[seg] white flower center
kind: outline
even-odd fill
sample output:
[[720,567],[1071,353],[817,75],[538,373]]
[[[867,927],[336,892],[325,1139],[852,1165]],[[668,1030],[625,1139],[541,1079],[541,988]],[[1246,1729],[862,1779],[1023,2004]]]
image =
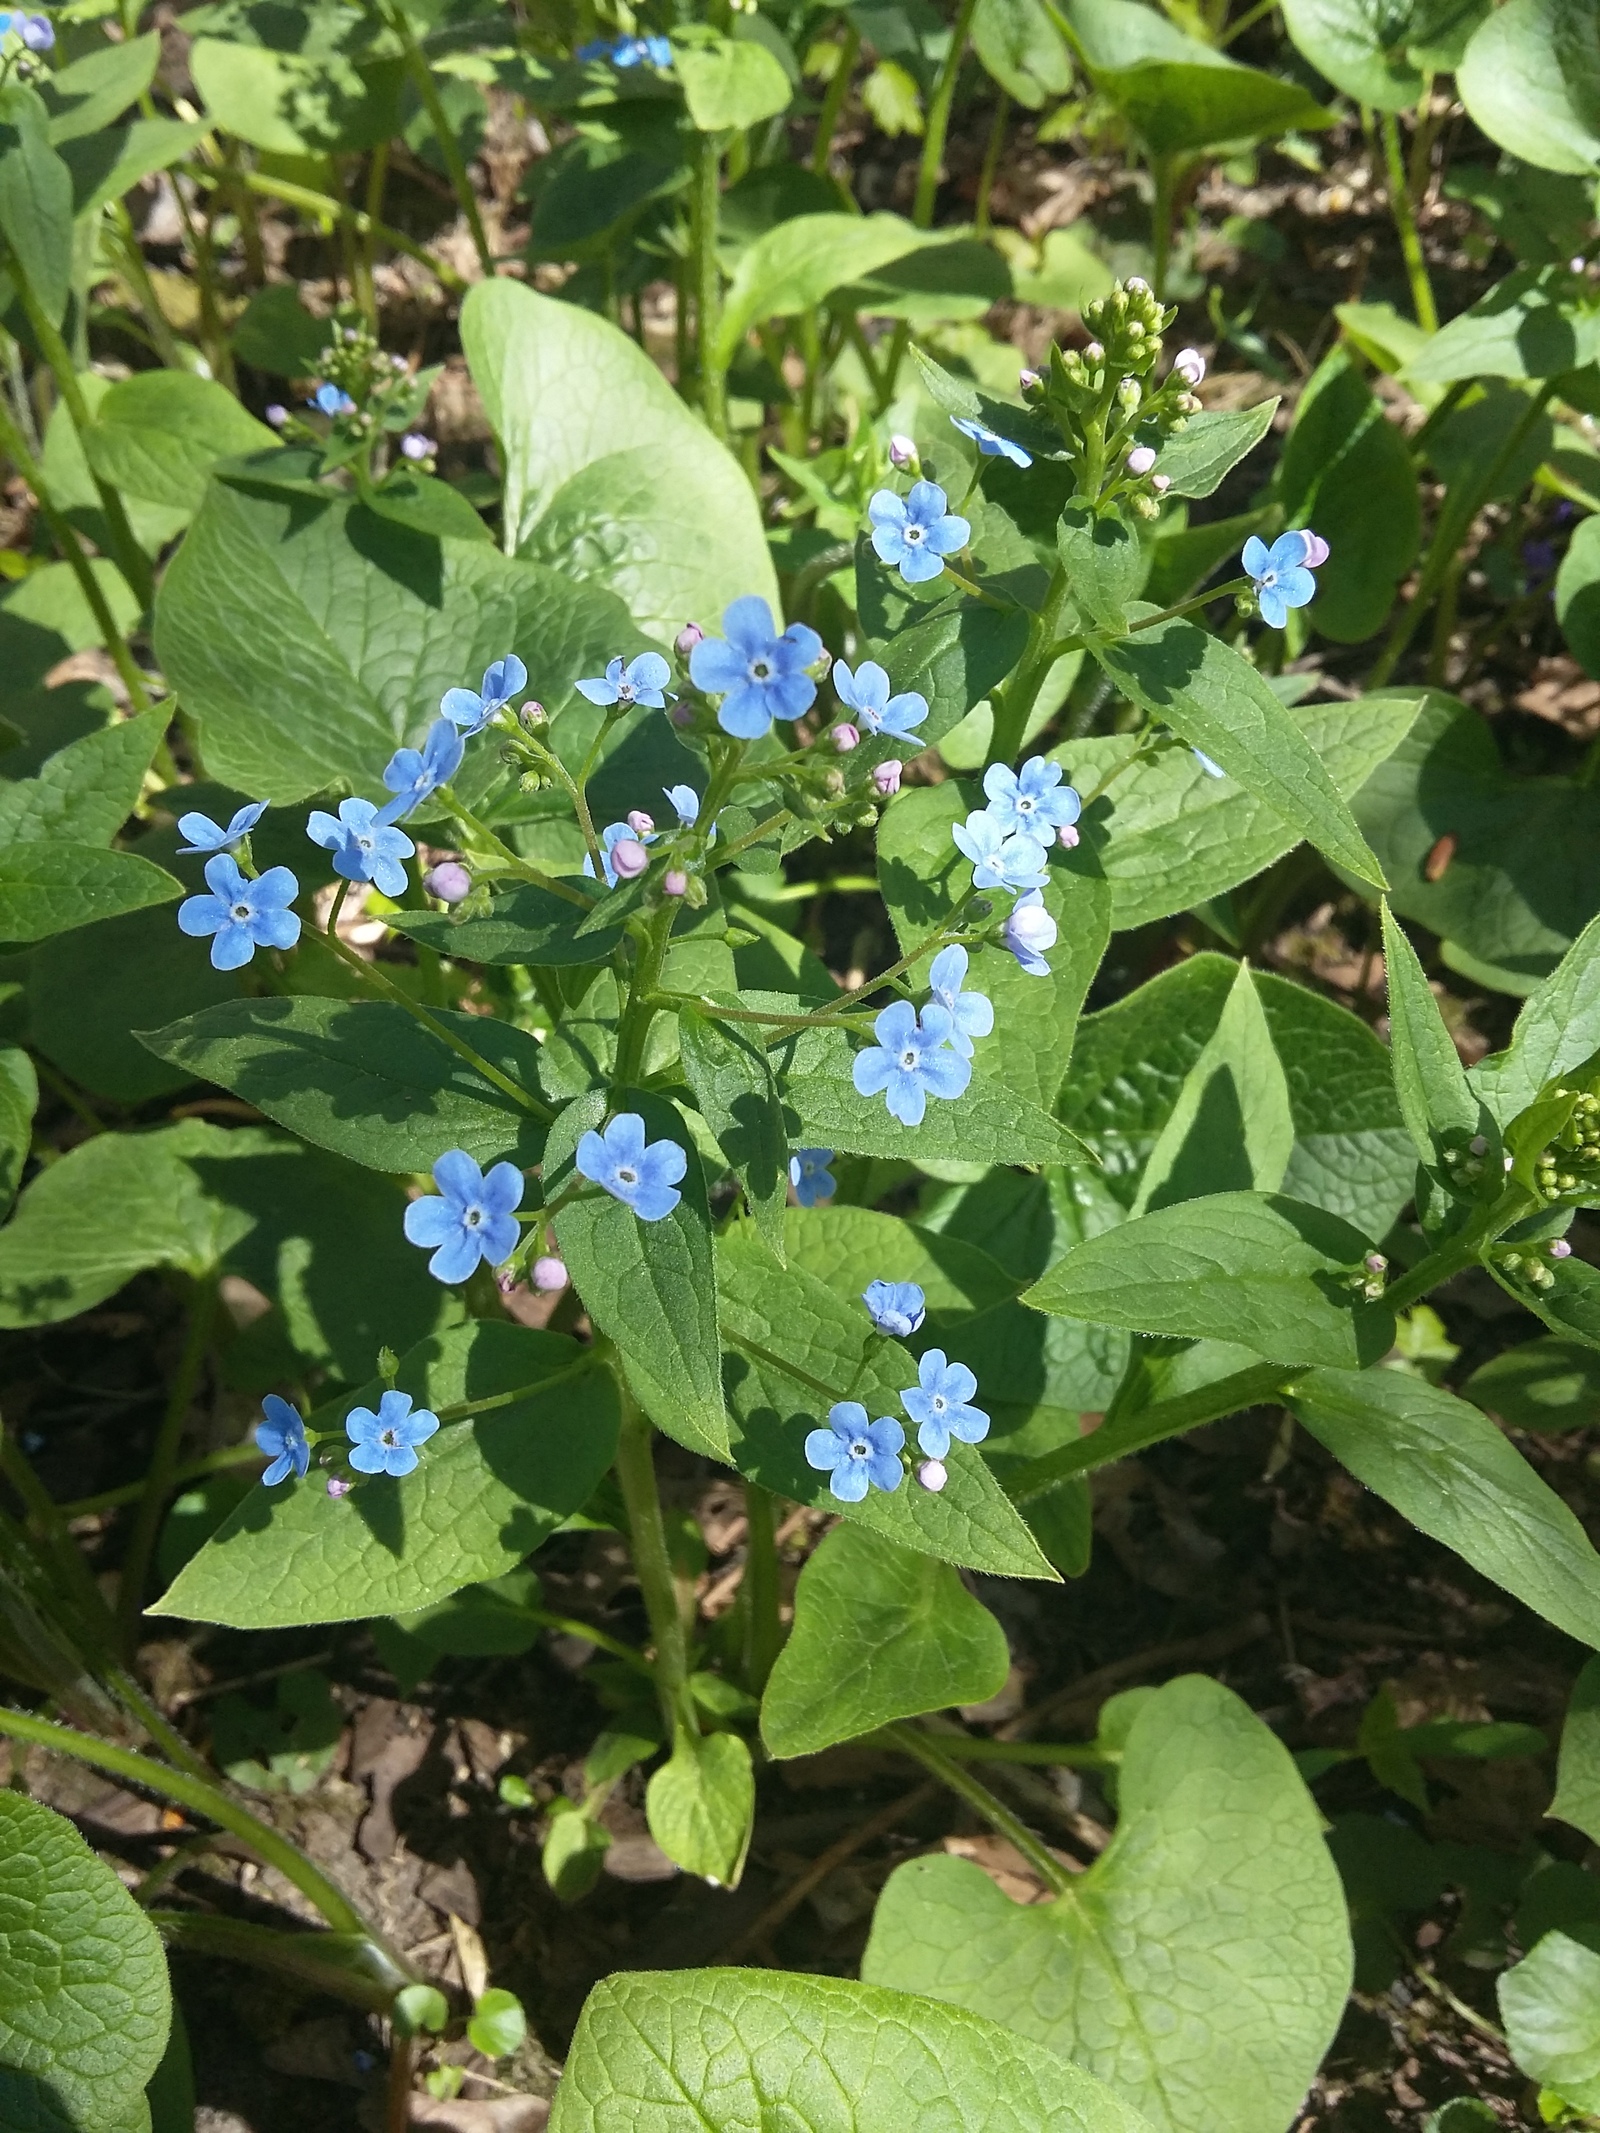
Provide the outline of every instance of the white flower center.
[[1021,814],[1028,814],[1034,810],[1036,803],[1033,799],[1024,795],[1019,795],[1015,802],[1016,811]]
[[471,1206],[465,1210],[463,1217],[464,1226],[470,1228],[478,1226],[483,1218],[481,1209],[475,1206]]
[[249,903],[239,902],[232,907],[232,916],[239,921],[247,919],[252,915]]
[[914,1069],[918,1061],[918,1054],[914,1048],[907,1048],[900,1054],[900,1065],[903,1070],[909,1070]]
[[397,1431],[393,1428],[388,1428],[380,1432],[379,1442],[387,1449],[399,1448],[399,1441]]
[[773,678],[773,668],[770,661],[759,657],[751,662],[748,670],[751,678],[758,683],[764,683]]
[[931,1407],[935,1413],[942,1413],[946,1410],[948,1403],[944,1395],[935,1393],[931,1398]]
[[925,529],[915,524],[907,524],[903,530],[903,537],[908,544],[917,545],[925,539]]
[[849,1451],[851,1458],[863,1461],[871,1455],[871,1446],[866,1439],[857,1438],[850,1443]]
[[638,1182],[637,1172],[631,1167],[623,1166],[618,1169],[617,1176],[618,1182],[631,1186]]

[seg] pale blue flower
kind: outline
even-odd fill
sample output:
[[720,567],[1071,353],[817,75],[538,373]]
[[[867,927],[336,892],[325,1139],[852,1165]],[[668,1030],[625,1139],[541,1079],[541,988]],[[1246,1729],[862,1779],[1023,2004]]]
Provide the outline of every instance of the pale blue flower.
[[1052,973],[1043,952],[1055,946],[1058,936],[1057,923],[1043,904],[1042,893],[1036,889],[1019,896],[1002,928],[1002,943],[1015,958],[1026,974],[1048,976]]
[[958,944],[952,944],[941,951],[930,966],[929,980],[933,1001],[950,1015],[952,1027],[949,1041],[953,1049],[964,1058],[971,1059],[974,1049],[973,1039],[990,1035],[994,1026],[994,1008],[986,996],[962,991],[969,963],[967,950]]
[[987,1413],[969,1404],[977,1388],[976,1376],[965,1364],[948,1362],[942,1349],[932,1348],[923,1354],[918,1364],[919,1385],[901,1392],[902,1403],[918,1428],[918,1446],[929,1457],[942,1459],[948,1452],[952,1437],[967,1443],[979,1443],[988,1433],[991,1421]]
[[640,1219],[652,1222],[666,1218],[679,1203],[682,1194],[676,1189],[687,1171],[687,1157],[681,1145],[669,1138],[647,1144],[645,1123],[639,1114],[628,1112],[613,1118],[602,1133],[587,1131],[578,1144],[575,1167],[586,1178],[598,1184],[633,1211]]
[[[607,825],[600,834],[602,872],[608,888],[615,888],[620,877],[631,879],[644,869],[637,862],[637,854],[623,854],[624,858],[632,857],[636,864],[622,872],[618,867],[616,860],[617,847],[625,842],[644,847],[657,841],[659,833],[636,830],[628,821],[621,821]],[[593,859],[586,854],[581,872],[590,879],[594,877]]]
[[1260,613],[1269,626],[1283,628],[1288,610],[1308,604],[1314,596],[1317,584],[1305,558],[1316,551],[1309,545],[1316,537],[1299,530],[1283,533],[1269,548],[1254,534],[1243,544],[1242,561],[1245,572],[1254,581]]
[[464,738],[471,738],[479,732],[527,685],[527,671],[523,662],[515,654],[508,654],[490,664],[484,673],[480,690],[476,692],[463,687],[448,689],[441,700],[441,713],[462,730]]
[[980,421],[972,418],[962,418],[951,416],[953,427],[976,443],[983,456],[1003,456],[1019,467],[1026,468],[1032,465],[1032,456],[1020,446],[996,432]]
[[903,1339],[913,1334],[922,1326],[926,1313],[925,1291],[915,1282],[892,1282],[877,1278],[863,1292],[862,1300],[875,1329],[888,1336]]
[[975,889],[998,888],[1017,890],[1040,888],[1048,878],[1045,847],[1028,834],[1006,834],[991,811],[977,810],[970,812],[964,825],[953,825],[952,836],[957,848],[974,864],[973,885]]
[[379,814],[373,802],[354,797],[341,801],[337,817],[315,809],[306,820],[309,840],[331,851],[334,871],[347,880],[371,882],[391,900],[404,894],[407,878],[403,860],[415,854],[414,840]]
[[867,506],[874,550],[882,561],[899,569],[905,583],[923,583],[943,573],[945,557],[962,551],[970,537],[970,524],[965,518],[948,512],[946,493],[937,484],[918,480],[904,500],[886,488],[875,493]]
[[355,403],[346,391],[331,383],[322,383],[307,402],[308,406],[329,417],[348,415],[355,412]]
[[913,690],[890,696],[890,679],[884,667],[869,659],[853,671],[842,661],[835,661],[830,673],[839,699],[855,713],[862,729],[871,735],[884,735],[915,743],[914,728],[925,720],[929,709],[925,696]]
[[900,1486],[904,1471],[898,1456],[904,1444],[904,1429],[895,1419],[885,1416],[869,1422],[865,1407],[856,1401],[840,1401],[830,1408],[827,1426],[808,1432],[804,1446],[806,1461],[813,1469],[830,1473],[830,1490],[836,1499],[849,1503],[861,1502],[871,1485],[889,1493]]
[[201,812],[187,813],[178,819],[178,831],[190,841],[176,849],[180,855],[230,850],[247,838],[267,811],[268,802],[241,805],[225,828]]
[[411,1394],[392,1388],[382,1394],[377,1411],[358,1406],[349,1412],[344,1427],[353,1447],[349,1455],[350,1465],[362,1473],[404,1476],[415,1470],[419,1463],[416,1447],[426,1442],[440,1427],[438,1418],[431,1410],[415,1409]]
[[402,819],[456,775],[464,756],[464,736],[449,719],[441,717],[430,726],[421,750],[405,747],[396,751],[383,771],[383,784],[395,797],[380,810],[379,821],[390,823]]
[[1191,747],[1191,754],[1205,775],[1214,779],[1223,779],[1228,774],[1211,757],[1198,748]]
[[274,1393],[263,1397],[264,1419],[256,1425],[254,1434],[257,1447],[269,1456],[270,1463],[259,1478],[266,1487],[278,1486],[292,1472],[300,1479],[307,1474],[310,1458],[310,1449],[302,1417],[290,1403]]
[[834,1156],[834,1150],[823,1148],[801,1148],[796,1151],[789,1164],[789,1179],[801,1208],[810,1208],[829,1201],[835,1196],[837,1184],[828,1167]]
[[650,708],[665,708],[664,688],[672,673],[669,664],[660,653],[649,651],[637,656],[625,666],[620,656],[608,662],[604,678],[579,679],[573,686],[590,702],[625,710],[637,704]]
[[498,1163],[486,1174],[470,1156],[458,1149],[447,1152],[434,1163],[432,1173],[439,1194],[409,1201],[402,1221],[407,1241],[432,1251],[428,1271],[439,1281],[454,1285],[465,1281],[483,1261],[494,1267],[509,1258],[516,1247],[520,1228],[514,1216],[525,1191],[524,1175],[509,1162]]
[[734,600],[723,615],[724,638],[704,638],[690,651],[690,677],[698,689],[724,697],[717,714],[722,729],[737,738],[754,739],[765,735],[774,719],[793,720],[809,708],[816,696],[816,683],[804,670],[821,657],[822,639],[806,625],[795,623],[776,634],[768,603],[754,594]]
[[179,907],[176,918],[181,931],[191,937],[213,936],[209,960],[219,970],[235,970],[249,963],[258,947],[292,948],[300,936],[301,920],[289,907],[299,890],[297,879],[287,867],[277,865],[254,879],[245,877],[231,855],[221,851],[208,860],[204,871],[210,894],[190,896]]
[[947,1100],[961,1096],[971,1079],[970,1063],[949,1046],[954,1026],[947,1010],[932,1003],[919,1015],[909,1002],[898,999],[880,1012],[873,1023],[878,1046],[857,1053],[853,1063],[853,1085],[862,1096],[884,1095],[889,1114],[910,1127],[922,1123],[928,1093]]
[[1081,813],[1081,798],[1071,786],[1062,784],[1064,773],[1060,765],[1038,755],[1026,761],[1019,773],[1002,764],[993,764],[984,772],[983,787],[989,804],[987,811],[1006,835],[1023,834],[1047,846],[1058,829],[1075,824]]

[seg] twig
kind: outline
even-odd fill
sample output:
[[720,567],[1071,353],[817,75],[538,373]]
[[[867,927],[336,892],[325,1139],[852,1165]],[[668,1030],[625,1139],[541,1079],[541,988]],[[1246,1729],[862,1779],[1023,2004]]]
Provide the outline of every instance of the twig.
[[1005,1740],[1027,1739],[1044,1720],[1062,1720],[1080,1705],[1092,1712],[1112,1689],[1137,1676],[1192,1661],[1218,1659],[1271,1634],[1272,1626],[1267,1614],[1257,1611],[1239,1623],[1192,1638],[1170,1642],[1107,1665],[1068,1684],[999,1729],[994,1738]]
[[814,1860],[800,1875],[790,1882],[725,1951],[723,1961],[735,1961],[774,1932],[823,1881],[865,1845],[894,1829],[901,1822],[940,1794],[941,1786],[930,1778],[856,1826]]

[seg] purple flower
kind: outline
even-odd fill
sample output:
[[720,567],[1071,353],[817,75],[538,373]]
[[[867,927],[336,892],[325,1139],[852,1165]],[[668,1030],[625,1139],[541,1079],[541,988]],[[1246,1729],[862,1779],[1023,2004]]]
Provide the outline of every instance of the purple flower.
[[39,53],[51,50],[56,43],[56,34],[53,24],[44,16],[35,15],[21,17],[20,33],[23,43],[28,50]]
[[1040,888],[1048,878],[1045,846],[1027,833],[1006,834],[993,812],[984,809],[970,812],[964,825],[953,825],[952,836],[957,848],[974,864],[973,885],[975,889],[1004,888],[1014,891]]
[[580,679],[573,685],[587,700],[598,705],[615,706],[619,712],[637,704],[652,708],[664,708],[665,702],[663,691],[671,673],[668,663],[661,654],[651,651],[637,656],[625,666],[621,657],[614,657],[608,664],[603,678]]
[[383,817],[371,801],[352,797],[341,802],[337,817],[315,809],[307,819],[307,838],[332,852],[334,871],[348,880],[372,882],[386,897],[397,898],[405,892],[407,878],[403,860],[415,854],[414,840]]
[[449,905],[460,903],[471,893],[473,885],[472,875],[460,861],[445,860],[431,868],[423,875],[423,886],[429,894]]
[[1288,610],[1308,604],[1317,590],[1308,559],[1315,541],[1321,560],[1326,560],[1326,545],[1311,534],[1296,530],[1281,535],[1270,548],[1254,534],[1243,544],[1242,561],[1245,572],[1254,581],[1260,613],[1270,627],[1284,628]]
[[1018,897],[1002,929],[1002,943],[1016,959],[1024,972],[1031,975],[1050,975],[1050,967],[1043,952],[1055,946],[1058,936],[1057,922],[1044,907],[1041,891],[1033,890]]
[[841,660],[834,663],[832,670],[833,685],[841,701],[856,713],[861,726],[873,736],[884,735],[915,744],[914,728],[925,720],[929,708],[925,697],[914,690],[891,696],[889,675],[878,662],[867,660],[854,671]]
[[428,1440],[441,1427],[437,1417],[431,1410],[415,1409],[412,1394],[391,1388],[382,1394],[377,1411],[358,1406],[347,1415],[345,1429],[353,1447],[349,1455],[350,1465],[359,1472],[400,1477],[413,1472],[419,1464],[416,1447]]
[[682,1194],[676,1189],[686,1174],[687,1158],[682,1146],[670,1138],[647,1144],[645,1123],[639,1114],[628,1112],[614,1117],[602,1133],[586,1131],[576,1151],[576,1167],[582,1176],[600,1185],[644,1221],[660,1221],[678,1206]]
[[[648,862],[645,846],[658,840],[655,833],[641,833],[625,820],[607,825],[601,833],[601,866],[607,888],[616,888],[619,879],[632,880],[643,872]],[[582,870],[585,876],[594,878],[593,859],[586,854]]]
[[976,419],[951,416],[953,427],[976,443],[983,456],[1003,456],[1019,467],[1026,468],[1032,466],[1032,456],[1021,447]]
[[873,767],[871,775],[875,789],[883,798],[891,797],[900,790],[902,779],[902,764],[899,758],[892,757]]
[[946,493],[936,483],[917,481],[904,500],[888,489],[877,491],[867,506],[874,550],[882,561],[899,569],[905,583],[924,583],[940,575],[945,568],[944,557],[964,549],[970,537],[970,523],[963,517],[948,513]]
[[919,1384],[900,1393],[907,1412],[918,1426],[918,1446],[928,1457],[944,1459],[953,1437],[967,1443],[978,1443],[989,1433],[990,1417],[969,1403],[978,1386],[975,1375],[965,1364],[948,1362],[941,1348],[927,1349],[918,1364]]
[[431,724],[420,751],[406,746],[396,751],[383,771],[383,785],[396,797],[381,808],[379,819],[388,824],[404,818],[441,786],[454,777],[464,757],[464,737],[450,719],[441,717]]
[[443,1283],[457,1284],[466,1280],[482,1261],[494,1266],[509,1258],[518,1243],[519,1227],[514,1217],[526,1187],[523,1174],[507,1161],[496,1164],[486,1175],[471,1157],[460,1149],[449,1151],[434,1164],[432,1175],[440,1193],[408,1202],[403,1221],[405,1237],[415,1245],[432,1249],[428,1272]]
[[255,1426],[256,1447],[269,1456],[270,1463],[260,1477],[264,1486],[275,1487],[292,1473],[302,1479],[309,1469],[310,1450],[302,1417],[291,1404],[275,1394],[268,1394],[263,1399],[264,1419]]
[[948,1011],[933,1003],[925,1008],[920,1018],[911,1003],[898,999],[880,1012],[873,1023],[878,1046],[857,1053],[853,1063],[853,1085],[862,1096],[884,1095],[889,1114],[910,1127],[922,1123],[928,1093],[947,1100],[959,1097],[970,1083],[971,1065],[950,1046],[954,1023]]
[[181,931],[191,937],[212,936],[211,963],[219,970],[235,970],[251,962],[257,947],[292,948],[300,936],[301,920],[289,907],[300,885],[289,868],[277,865],[255,879],[245,877],[231,855],[221,851],[208,860],[204,872],[211,894],[191,896],[180,905],[176,918]]
[[804,670],[821,657],[821,637],[806,625],[795,623],[777,635],[767,603],[755,594],[736,599],[724,613],[722,639],[704,638],[690,653],[690,676],[696,687],[724,698],[718,710],[719,725],[733,737],[750,740],[764,736],[775,719],[791,720],[800,716],[815,700],[816,683]]
[[1076,822],[1081,814],[1081,798],[1071,786],[1062,786],[1064,772],[1059,764],[1035,755],[1016,773],[1003,764],[993,764],[984,773],[983,786],[989,804],[987,811],[1005,835],[1022,834],[1048,845],[1053,832]]
[[840,1501],[857,1504],[866,1496],[871,1485],[889,1493],[900,1486],[904,1471],[898,1456],[904,1443],[904,1430],[896,1420],[887,1416],[869,1422],[865,1407],[856,1401],[840,1401],[830,1408],[827,1426],[808,1432],[804,1446],[806,1461],[814,1470],[830,1472],[830,1492]]
[[973,1039],[990,1035],[994,1026],[994,1009],[988,997],[974,993],[963,993],[962,986],[968,970],[968,954],[964,947],[953,943],[935,957],[930,970],[929,979],[933,1001],[950,1015],[952,1027],[949,1041],[953,1050],[968,1060],[973,1056]]
[[235,812],[225,829],[200,812],[189,813],[179,817],[178,830],[190,842],[177,848],[179,855],[228,850],[243,842],[250,834],[266,812],[268,803],[247,803]]
[[829,1167],[835,1152],[824,1148],[801,1148],[796,1151],[789,1164],[789,1179],[801,1208],[809,1208],[832,1200],[838,1187]]
[[420,433],[409,433],[400,439],[400,451],[409,462],[420,462],[432,457],[438,449],[436,441]]

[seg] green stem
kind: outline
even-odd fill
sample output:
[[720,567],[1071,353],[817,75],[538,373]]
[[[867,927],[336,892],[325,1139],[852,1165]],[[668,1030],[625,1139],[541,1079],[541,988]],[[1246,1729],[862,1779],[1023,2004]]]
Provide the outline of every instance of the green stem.
[[655,1679],[655,1667],[642,1653],[606,1632],[579,1619],[556,1614],[540,1609],[535,1609],[530,1612],[545,1627],[558,1633],[576,1637],[602,1650],[651,1680]]
[[1052,1767],[1113,1768],[1121,1758],[1091,1743],[1069,1744],[1003,1740],[941,1732],[938,1737],[939,1748],[946,1755],[958,1761],[987,1761]]
[[719,440],[727,437],[726,373],[719,346],[721,327],[721,280],[717,251],[720,208],[720,153],[717,135],[707,133],[699,138],[692,204],[692,235],[701,408],[708,426]]
[[811,171],[820,176],[827,176],[834,134],[850,88],[854,69],[861,47],[861,31],[847,22],[845,36],[840,48],[834,73],[829,82],[820,108],[810,161]]
[[[526,1385],[499,1394],[438,1407],[435,1418],[443,1425],[449,1425],[510,1407],[537,1394],[543,1394],[588,1375],[596,1366],[593,1353],[585,1351],[577,1362]],[[540,1221],[547,1219],[559,1201],[540,1214]]]
[[1031,627],[1028,651],[1021,666],[994,702],[991,740],[985,767],[1009,763],[1021,752],[1028,721],[1039,692],[1054,662],[1053,647],[1069,592],[1065,568],[1057,564],[1042,606]]
[[1461,1230],[1443,1242],[1386,1291],[1383,1302],[1391,1312],[1400,1312],[1451,1276],[1478,1261],[1482,1244],[1537,1210],[1540,1203],[1533,1194],[1518,1184],[1469,1219]]
[[987,235],[990,229],[990,199],[1008,124],[1011,102],[1009,95],[1002,91],[998,98],[980,172],[974,211],[974,227],[979,234]]
[[[171,1477],[174,1489],[264,1456],[251,1441],[219,1450],[177,1469]],[[59,1506],[60,1516],[68,1521],[114,1509],[137,1501],[143,1492],[144,1482],[138,1481]]]
[[428,61],[419,44],[406,9],[399,5],[388,8],[389,23],[400,39],[408,67],[428,115],[455,196],[468,224],[484,278],[494,278],[495,268],[478,207],[456,136],[447,116]]
[[197,1283],[190,1304],[184,1344],[156,1439],[120,1575],[116,1615],[126,1644],[131,1645],[142,1608],[146,1584],[162,1519],[171,1494],[184,1427],[199,1381],[214,1320],[217,1297],[217,1278],[209,1276]]
[[[991,607],[1004,611],[1010,611],[1010,604],[991,594],[960,573],[947,563],[945,567],[945,574],[955,586],[968,595]],[[975,470],[974,487],[980,470]]]
[[[454,293],[463,293],[469,285],[463,276],[403,233],[351,207],[349,203],[310,188],[252,170],[239,173],[238,180],[250,191],[330,222],[348,220],[358,235],[374,237],[425,267],[446,288]],[[221,175],[204,167],[186,166],[186,174],[212,187],[224,181]]]
[[1170,155],[1151,155],[1150,164],[1153,187],[1152,214],[1152,261],[1151,280],[1154,294],[1158,300],[1164,300],[1170,262],[1174,194],[1177,171],[1176,158]]
[[947,55],[931,100],[920,161],[912,219],[917,229],[931,229],[955,89],[978,0],[961,0]]
[[151,275],[129,213],[123,202],[113,202],[108,237],[118,259],[131,284],[153,344],[165,367],[178,369],[185,368],[177,340],[160,306]]
[[869,1016],[856,1017],[840,1016],[828,1009],[788,1014],[729,1007],[704,995],[658,992],[651,996],[650,1003],[653,1009],[675,1010],[690,1007],[711,1019],[752,1023],[780,1030],[822,1027],[864,1027],[870,1020]]
[[744,1578],[744,1682],[751,1695],[762,1695],[779,1651],[781,1640],[774,1501],[770,1492],[746,1478],[745,1487],[747,1530]]
[[906,1725],[895,1724],[881,1729],[880,1737],[919,1762],[948,1788],[967,1803],[1024,1857],[1037,1875],[1057,1897],[1068,1894],[1072,1885],[1072,1877],[1026,1826],[946,1752],[944,1740]]
[[641,1076],[649,1030],[656,1014],[655,999],[678,904],[667,900],[652,917],[638,946],[627,1002],[622,1017],[611,1084],[615,1091],[632,1086]]
[[460,826],[494,852],[509,871],[586,912],[592,909],[591,899],[569,884],[546,873],[520,856],[461,802],[449,787],[440,787],[438,797]]
[[1390,205],[1400,243],[1418,323],[1430,334],[1438,330],[1438,313],[1417,226],[1415,212],[1403,156],[1397,114],[1386,110],[1380,114],[1380,128]]
[[688,1646],[665,1532],[655,1472],[652,1428],[619,1376],[622,1417],[615,1468],[627,1515],[631,1553],[651,1629],[655,1652],[654,1668],[659,1699],[670,1739],[682,1725],[696,1726],[688,1693]]

